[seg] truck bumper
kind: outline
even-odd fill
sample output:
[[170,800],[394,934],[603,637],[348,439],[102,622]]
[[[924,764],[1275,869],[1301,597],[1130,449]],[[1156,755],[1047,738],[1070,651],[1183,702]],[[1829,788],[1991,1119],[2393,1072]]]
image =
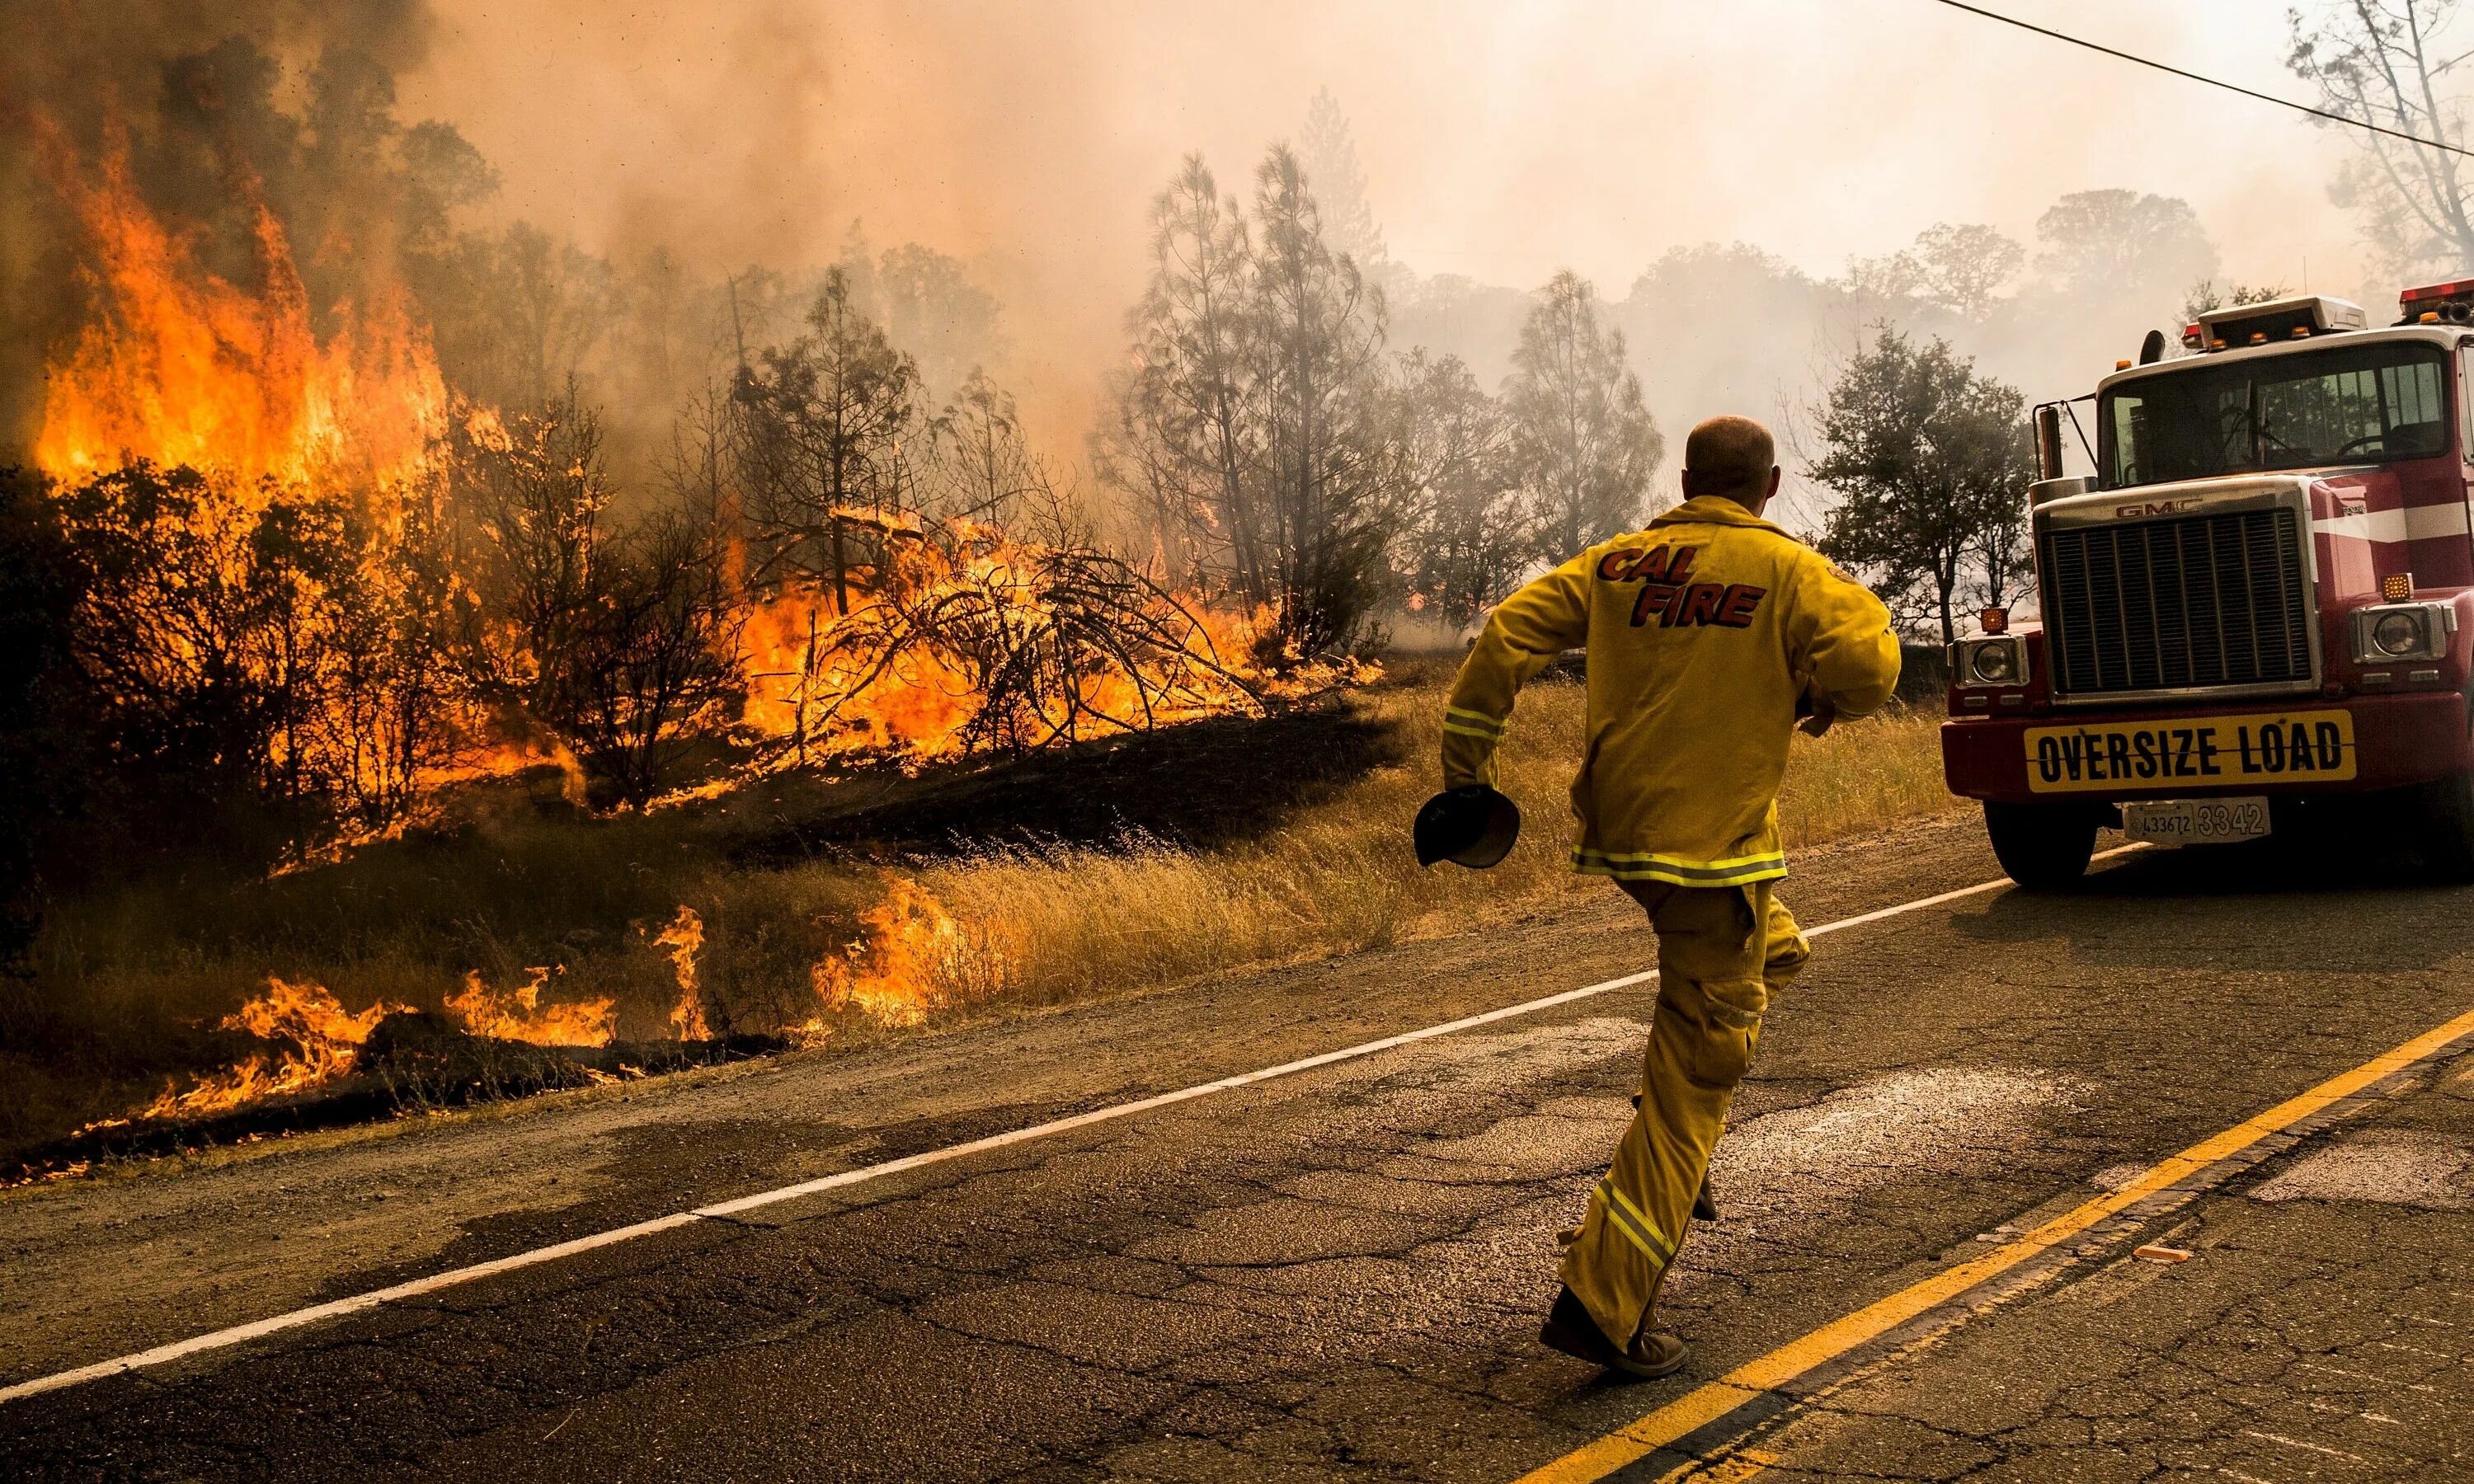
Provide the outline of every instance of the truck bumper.
[[[2030,716],[1953,718],[1941,730],[1947,786],[1961,797],[2010,802],[2095,802],[2233,795],[2298,796],[2410,787],[2474,768],[2467,698],[2454,690],[2409,695],[2356,697],[2339,702],[2300,697],[2286,705],[2250,703],[2184,709],[2094,710]],[[2350,716],[2350,768],[2300,767],[2267,772],[2264,749],[2236,754],[2228,728],[2217,729],[2228,745],[2209,751],[2203,774],[2182,731],[2225,719],[2252,720],[2266,716],[2324,717],[2339,711]],[[2109,732],[2146,733],[2150,744],[2084,766],[2055,767],[2056,753],[2100,753]],[[2178,763],[2155,758],[2159,750],[2180,753]],[[2250,729],[2240,730],[2247,749]]]

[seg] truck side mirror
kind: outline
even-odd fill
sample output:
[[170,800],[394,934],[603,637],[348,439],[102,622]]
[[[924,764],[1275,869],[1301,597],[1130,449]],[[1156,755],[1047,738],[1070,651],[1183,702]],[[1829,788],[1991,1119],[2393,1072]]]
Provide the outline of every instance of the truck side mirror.
[[2062,435],[2061,430],[2062,408],[2059,404],[2048,403],[2037,406],[2034,411],[2034,439],[2039,476],[2044,481],[2060,477],[2063,471]]

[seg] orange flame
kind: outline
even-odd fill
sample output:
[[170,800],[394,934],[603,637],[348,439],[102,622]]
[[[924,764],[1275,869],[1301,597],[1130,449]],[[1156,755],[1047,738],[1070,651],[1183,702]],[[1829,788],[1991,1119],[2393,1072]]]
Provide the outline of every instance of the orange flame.
[[690,907],[682,903],[674,920],[653,941],[656,945],[668,949],[681,994],[668,1018],[678,1041],[709,1041],[716,1038],[706,1018],[699,984],[697,959],[704,943],[704,928],[700,917]]
[[400,288],[379,289],[367,306],[337,305],[337,332],[321,344],[285,232],[255,189],[248,190],[265,287],[248,292],[200,268],[188,242],[169,229],[141,201],[120,149],[102,160],[99,182],[86,180],[54,136],[55,172],[91,249],[84,273],[96,307],[64,363],[52,368],[35,454],[37,467],[65,482],[86,479],[141,459],[162,466],[185,465],[233,477],[245,488],[268,476],[290,483],[321,476],[362,489],[406,480],[426,472],[446,425],[447,395],[427,335],[414,323]]
[[463,989],[446,998],[445,1009],[467,1032],[474,1036],[551,1046],[605,1046],[614,1039],[616,1021],[615,999],[604,997],[565,1004],[541,1005],[540,996],[554,969],[542,966],[530,968],[528,982],[509,992],[489,988],[478,969],[468,973]]
[[1009,975],[1009,961],[999,945],[967,932],[933,895],[905,876],[888,876],[886,898],[859,915],[864,937],[850,944],[842,956],[822,960],[811,969],[812,986],[829,1010],[856,1009],[885,1025],[902,1027],[922,1024],[931,1012],[1001,988]]
[[284,1051],[274,1063],[256,1053],[225,1071],[198,1080],[187,1091],[178,1091],[171,1085],[136,1115],[148,1119],[190,1117],[226,1111],[254,1101],[304,1090],[342,1077],[352,1069],[355,1052],[385,1016],[411,1008],[379,1002],[357,1014],[348,1012],[329,991],[317,984],[297,984],[270,976],[268,991],[221,1022],[224,1029],[242,1030],[264,1040],[289,1041],[295,1049]]
[[[256,283],[236,285],[204,267],[194,240],[151,211],[132,177],[125,141],[114,142],[90,171],[57,127],[37,118],[35,129],[50,174],[82,232],[78,270],[89,305],[84,325],[48,364],[40,427],[33,447],[36,466],[63,484],[75,485],[140,462],[199,469],[216,498],[188,518],[209,548],[238,553],[279,486],[289,498],[352,506],[365,547],[360,559],[376,591],[401,587],[390,542],[404,532],[411,510],[442,493],[449,399],[429,338],[400,284],[375,278],[361,299],[327,306],[332,332],[322,338],[288,237],[252,177],[238,171],[237,192],[253,225]],[[363,746],[385,720],[331,716],[284,744],[325,754],[327,765],[353,778],[366,800],[429,792],[461,778],[510,770],[512,757],[446,766],[416,760],[408,777],[394,777],[385,740]],[[471,745],[487,727],[477,715],[456,717],[453,730]]]

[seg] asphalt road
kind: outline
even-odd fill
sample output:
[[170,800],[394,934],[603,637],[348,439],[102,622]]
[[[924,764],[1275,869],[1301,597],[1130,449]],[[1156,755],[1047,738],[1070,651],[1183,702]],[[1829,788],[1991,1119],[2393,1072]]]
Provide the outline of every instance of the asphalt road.
[[[1772,1020],[1715,1167],[1722,1219],[1689,1237],[1667,1310],[1696,1350],[1684,1376],[1620,1386],[1535,1345],[1556,1248],[1622,1124],[1652,990],[1628,990],[719,1219],[707,1219],[176,1362],[0,1404],[0,1473],[14,1478],[984,1479],[1515,1479],[1770,1356],[1827,1352],[1821,1364],[1638,1457],[1624,1478],[2474,1479],[2474,1060],[2439,1053],[2220,1164],[1867,1344],[1830,1351],[1827,1325],[1928,1285],[2197,1144],[2474,1008],[2474,895],[2301,851],[2188,851],[2124,856],[2077,896],[1988,892],[1833,934]],[[713,1202],[1070,1115],[1589,984],[1644,968],[1650,942],[1613,894],[1604,905],[1495,931],[922,1040],[256,1150],[216,1167],[20,1192],[0,1200],[0,1386]],[[1809,925],[1974,884],[1997,874],[1971,823],[1802,856],[1787,898]]]

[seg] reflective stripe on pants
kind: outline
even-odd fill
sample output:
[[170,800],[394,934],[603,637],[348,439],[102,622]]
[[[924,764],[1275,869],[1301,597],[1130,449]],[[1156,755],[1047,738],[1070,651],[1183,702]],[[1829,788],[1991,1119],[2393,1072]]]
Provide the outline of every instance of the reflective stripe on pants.
[[1561,1276],[1613,1342],[1621,1347],[1648,1325],[1660,1284],[1674,1257],[1734,1092],[1750,1063],[1769,998],[1805,967],[1810,949],[1767,881],[1733,888],[1687,888],[1654,882],[1620,883],[1648,912],[1659,936],[1660,992],[1642,1066],[1639,1107],[1620,1141],[1612,1167],[1592,1192],[1582,1226],[1567,1238]]

